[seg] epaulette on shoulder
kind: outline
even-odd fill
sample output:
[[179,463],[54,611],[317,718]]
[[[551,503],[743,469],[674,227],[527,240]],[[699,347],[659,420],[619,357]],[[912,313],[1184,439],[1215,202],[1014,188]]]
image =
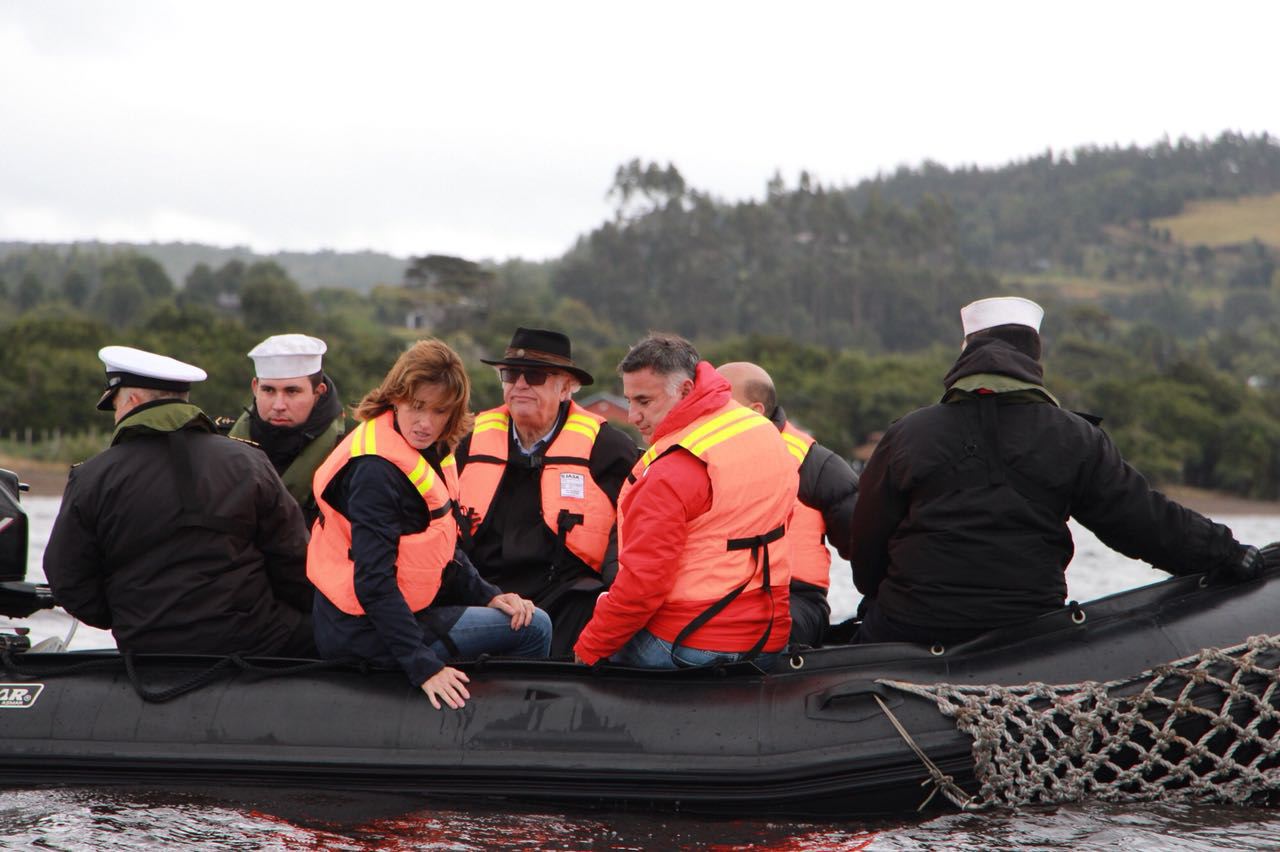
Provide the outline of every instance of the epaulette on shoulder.
[[213,418],[213,424],[218,432],[225,435],[229,433],[236,423],[236,419],[231,417],[219,415]]
[[1096,415],[1080,411],[1072,411],[1072,413],[1088,422],[1091,426],[1099,427],[1103,421],[1103,417]]
[[232,440],[240,442],[255,448],[260,449],[260,445],[256,442],[249,439],[228,435],[224,436]]

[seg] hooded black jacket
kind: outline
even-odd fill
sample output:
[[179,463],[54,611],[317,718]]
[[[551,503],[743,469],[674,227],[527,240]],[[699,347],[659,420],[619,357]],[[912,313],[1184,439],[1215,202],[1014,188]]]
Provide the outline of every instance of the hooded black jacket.
[[197,407],[178,400],[158,400],[135,408],[118,424],[110,448],[72,469],[44,556],[44,570],[58,604],[89,625],[111,629],[122,650],[188,653],[314,655],[310,619],[313,588],[305,577],[306,532],[300,510],[263,453],[249,444],[216,434],[212,423]]
[[[944,381],[947,391],[941,403],[910,413],[887,429],[861,476],[850,545],[855,584],[887,620],[922,642],[945,636],[951,640],[1031,618],[1063,605],[1067,589],[1064,572],[1074,552],[1066,520],[1073,516],[1113,549],[1177,575],[1202,571],[1239,559],[1240,549],[1230,530],[1166,498],[1125,462],[1107,434],[1084,417],[1061,409],[1043,389],[1024,387],[1043,383],[1040,363],[996,337],[972,340]],[[1011,378],[1024,386],[996,393],[960,390],[954,385],[977,375]]]

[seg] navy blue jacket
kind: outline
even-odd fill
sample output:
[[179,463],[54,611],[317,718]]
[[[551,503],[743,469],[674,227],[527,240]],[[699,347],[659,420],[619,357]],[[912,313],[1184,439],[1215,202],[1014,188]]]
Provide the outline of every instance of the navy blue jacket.
[[[449,632],[467,606],[484,606],[502,590],[481,578],[465,554],[458,550],[444,572],[440,590],[431,605],[417,614],[411,611],[396,583],[396,562],[400,536],[423,531],[431,521],[425,501],[397,466],[377,455],[353,458],[326,488],[324,498],[351,523],[355,593],[366,614],[358,617],[342,612],[317,591],[314,604],[315,639],[322,656],[329,658],[356,657],[380,665],[401,667],[415,686],[419,686],[446,665],[429,647]],[[433,447],[422,454],[440,475],[439,455]]]

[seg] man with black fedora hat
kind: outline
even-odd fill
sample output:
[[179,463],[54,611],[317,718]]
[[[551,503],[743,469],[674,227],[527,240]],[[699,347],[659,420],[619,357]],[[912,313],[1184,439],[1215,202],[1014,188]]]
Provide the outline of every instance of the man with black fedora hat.
[[107,346],[98,353],[107,370],[107,387],[96,407],[114,412],[116,426],[109,449],[72,468],[44,556],[44,570],[57,602],[75,617],[92,626],[111,630],[119,647],[126,651],[289,656],[315,656],[310,613],[314,591],[305,574],[307,539],[301,511],[264,454],[249,444],[219,435],[212,421],[188,400],[190,385],[207,377],[202,369],[166,356],[122,346]]
[[503,390],[504,405],[478,414],[473,431],[455,451],[460,478],[463,547],[483,577],[503,589],[527,597],[551,616],[554,627],[552,656],[568,656],[583,626],[590,620],[598,594],[609,586],[616,571],[616,497],[640,451],[628,436],[572,401],[572,393],[594,381],[591,374],[574,363],[568,336],[558,331],[519,327],[502,357],[482,361],[496,367]]

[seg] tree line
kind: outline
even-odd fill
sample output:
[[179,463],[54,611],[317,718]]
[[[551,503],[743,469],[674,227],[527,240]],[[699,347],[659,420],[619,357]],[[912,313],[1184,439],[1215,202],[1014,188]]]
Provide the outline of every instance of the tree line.
[[[503,350],[515,325],[557,326],[572,335],[576,359],[598,376],[600,390],[619,391],[613,369],[630,344],[652,328],[685,334],[713,361],[753,359],[772,371],[789,414],[843,455],[904,412],[936,400],[959,343],[958,308],[973,298],[1003,293],[1026,294],[1044,303],[1047,384],[1070,407],[1099,414],[1127,457],[1160,484],[1182,483],[1266,498],[1280,497],[1280,342],[1275,249],[1258,241],[1227,251],[1176,245],[1148,220],[1194,198],[1280,186],[1280,158],[1273,138],[1228,136],[1211,141],[1162,143],[1147,149],[1085,149],[988,170],[948,170],[928,164],[848,188],[826,187],[805,173],[791,186],[775,175],[760,200],[728,203],[690,186],[672,164],[622,163],[609,190],[616,212],[556,261],[490,264],[430,253],[412,259],[401,280],[365,289],[303,286],[281,265],[263,260],[194,265],[179,282],[145,253],[36,249],[0,257],[0,364],[0,427],[77,430],[106,425],[90,404],[103,375],[95,351],[107,343],[127,343],[189,359],[211,373],[194,397],[212,414],[237,414],[248,401],[249,348],[270,332],[303,331],[328,340],[326,367],[349,403],[374,384],[409,340],[432,333],[454,345],[472,365],[477,409],[499,401],[498,381],[478,360]],[[1036,264],[1067,265],[1075,252],[1084,258],[1082,291],[1026,270]]]

